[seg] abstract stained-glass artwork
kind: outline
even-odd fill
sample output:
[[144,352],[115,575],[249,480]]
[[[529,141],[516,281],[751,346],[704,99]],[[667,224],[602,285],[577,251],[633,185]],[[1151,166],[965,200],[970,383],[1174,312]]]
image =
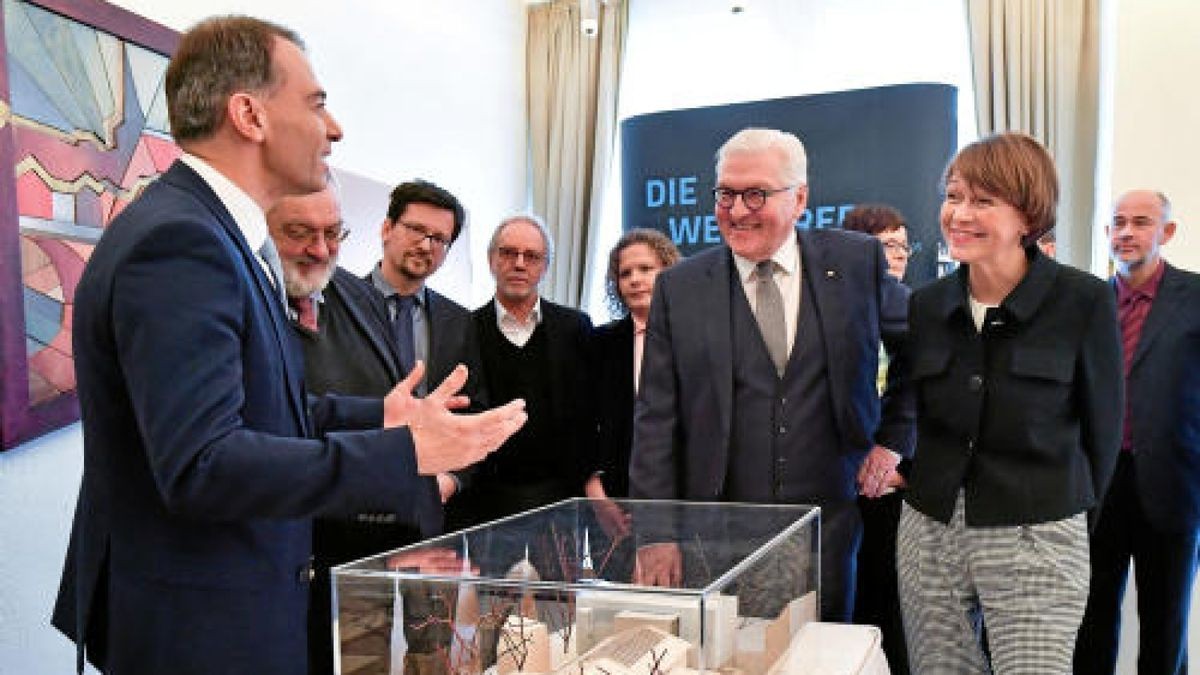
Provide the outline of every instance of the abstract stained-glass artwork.
[[169,135],[163,83],[169,56],[178,36],[172,31],[103,2],[58,0],[0,0],[3,4],[0,82],[0,439],[3,450],[79,418],[70,340],[74,290],[94,245],[108,223],[180,154]]

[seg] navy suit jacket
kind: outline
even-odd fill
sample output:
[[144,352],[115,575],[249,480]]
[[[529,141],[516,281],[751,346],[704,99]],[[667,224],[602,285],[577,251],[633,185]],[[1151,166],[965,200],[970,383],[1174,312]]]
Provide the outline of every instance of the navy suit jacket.
[[305,634],[311,517],[318,514],[409,510],[417,463],[407,429],[330,433],[334,428],[378,428],[383,416],[379,400],[323,398],[309,409],[302,386],[303,362],[275,289],[227,210],[195,171],[178,161],[108,226],[95,249],[76,291],[73,338],[84,439],[84,471],[70,544],[53,623],[79,645],[80,653],[106,671],[126,673],[303,673],[306,668]]
[[[635,407],[634,439],[630,470],[630,496],[637,498],[722,500],[730,452],[734,394],[731,293],[734,265],[730,249],[723,245],[705,251],[660,274],[656,280],[644,348],[640,390]],[[817,282],[804,285],[802,295],[816,297],[827,356],[828,391],[816,394],[830,396],[842,446],[834,451],[857,455],[859,460],[877,443],[910,457],[913,443],[913,402],[904,385],[904,364],[899,347],[906,329],[905,291],[888,273],[881,246],[873,237],[837,230],[797,230],[803,266]],[[881,337],[893,353],[883,405],[877,387],[878,353]],[[799,489],[812,494],[828,494],[834,486],[804,485]],[[845,467],[858,466],[858,462],[841,462]],[[797,480],[805,480],[805,472],[798,471]],[[854,499],[854,494],[842,494],[841,499]],[[842,484],[854,485],[851,476]]]
[[1133,359],[1127,393],[1131,403],[1132,432],[1138,489],[1144,511],[1151,522],[1166,532],[1200,528],[1200,275],[1167,265],[1161,284],[1143,328]]

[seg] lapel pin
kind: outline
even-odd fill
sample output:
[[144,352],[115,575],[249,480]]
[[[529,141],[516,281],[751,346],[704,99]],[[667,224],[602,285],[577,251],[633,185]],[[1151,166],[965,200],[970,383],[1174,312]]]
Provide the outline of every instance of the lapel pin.
[[825,273],[827,278],[833,280],[831,279],[836,279],[838,276],[837,270],[829,269]]

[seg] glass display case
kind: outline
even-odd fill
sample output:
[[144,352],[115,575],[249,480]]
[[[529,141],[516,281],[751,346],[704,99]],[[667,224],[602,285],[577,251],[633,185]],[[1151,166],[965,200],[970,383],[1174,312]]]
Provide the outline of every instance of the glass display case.
[[777,671],[776,664],[801,626],[816,619],[819,605],[819,509],[811,506],[573,499],[333,568],[334,645],[338,672],[348,675],[387,674],[559,673],[577,675],[687,675],[695,673],[759,674]]

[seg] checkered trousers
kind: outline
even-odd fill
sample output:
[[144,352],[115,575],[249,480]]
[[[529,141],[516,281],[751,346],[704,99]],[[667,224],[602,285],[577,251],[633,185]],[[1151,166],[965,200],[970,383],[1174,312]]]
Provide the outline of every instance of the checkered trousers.
[[[947,526],[905,505],[898,525],[897,558],[900,597],[912,672],[923,675],[980,673],[1050,675],[1071,673],[1074,643],[1087,601],[1090,572],[1087,526],[1084,512],[1060,521],[1007,527],[966,527],[961,490],[950,522]],[[980,625],[986,625],[992,667],[986,662],[980,640]]]

